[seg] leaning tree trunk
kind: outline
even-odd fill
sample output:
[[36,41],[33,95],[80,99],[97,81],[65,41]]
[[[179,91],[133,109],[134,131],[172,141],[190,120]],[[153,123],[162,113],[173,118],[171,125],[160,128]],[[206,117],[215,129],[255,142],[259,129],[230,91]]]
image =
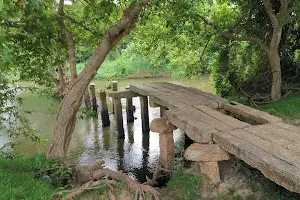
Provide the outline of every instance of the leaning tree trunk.
[[269,53],[268,51],[268,56],[269,58],[272,71],[272,81],[271,94],[271,98],[272,102],[276,102],[276,101],[280,100],[281,96],[281,88],[282,82],[281,71],[280,56],[278,50],[278,48],[273,48],[275,49],[270,49]]
[[65,60],[63,66],[58,66],[54,74],[53,81],[55,85],[55,96],[64,97],[68,89],[68,83],[69,85],[66,74],[66,70],[65,65],[66,65]]
[[[92,57],[87,64],[83,70],[74,81],[72,81],[69,87],[69,90],[60,105],[56,118],[54,128],[54,134],[50,145],[47,154],[47,158],[64,158],[67,154],[69,145],[76,121],[76,114],[78,111],[81,104],[83,95],[87,88],[90,82],[96,74],[101,65],[110,51],[124,36],[128,35],[130,31],[134,25],[142,9],[138,1],[135,3],[130,5],[124,12],[122,18],[118,22],[118,23],[110,27],[105,33],[101,42],[95,51]],[[142,6],[146,5],[148,1],[144,0]]]

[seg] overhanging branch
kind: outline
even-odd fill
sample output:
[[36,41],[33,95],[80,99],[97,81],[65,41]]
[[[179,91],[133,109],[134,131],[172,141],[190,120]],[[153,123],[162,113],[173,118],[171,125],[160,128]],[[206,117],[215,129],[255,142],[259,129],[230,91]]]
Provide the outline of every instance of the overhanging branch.
[[270,2],[270,0],[263,0],[263,3],[266,11],[271,21],[274,26],[279,26],[279,22],[273,10],[272,6]]
[[99,36],[101,35],[97,32],[92,30],[88,27],[82,23],[67,15],[64,15],[64,19],[65,18],[71,22],[72,23],[77,25],[81,27],[87,31],[91,33],[95,36]]
[[217,34],[222,35],[237,41],[249,41],[257,43],[258,45],[266,51],[270,50],[269,49],[267,45],[260,39],[256,37],[239,37],[234,35],[234,34],[227,32],[221,31],[218,26],[210,22],[202,16],[199,16],[199,17],[205,24],[206,25],[211,27],[215,30]]

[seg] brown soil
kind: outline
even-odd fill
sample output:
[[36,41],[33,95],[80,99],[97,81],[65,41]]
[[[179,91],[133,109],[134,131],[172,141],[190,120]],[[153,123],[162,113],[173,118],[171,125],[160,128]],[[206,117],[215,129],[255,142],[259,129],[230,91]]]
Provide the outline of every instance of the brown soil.
[[[210,200],[243,200],[241,199],[250,200],[262,200],[260,199],[269,200],[277,199],[280,200],[295,200],[300,199],[300,194],[290,192],[267,179],[257,170],[252,168],[243,162],[234,157],[232,159],[227,161],[223,161],[219,163],[221,180],[219,184],[215,185],[211,184],[208,180],[204,180],[203,183],[198,192],[198,196],[193,199]],[[181,194],[181,190],[175,191],[169,191],[165,188],[157,190],[162,194],[160,199],[165,200],[176,200]],[[199,173],[199,166],[194,162],[191,167],[185,171],[189,173]]]

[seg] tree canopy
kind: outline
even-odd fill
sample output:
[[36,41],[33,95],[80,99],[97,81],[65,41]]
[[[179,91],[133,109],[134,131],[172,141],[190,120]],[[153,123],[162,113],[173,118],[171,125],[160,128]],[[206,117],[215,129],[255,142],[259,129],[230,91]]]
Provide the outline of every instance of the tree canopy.
[[[115,59],[115,55],[120,55],[126,51],[142,57],[151,63],[148,67],[159,70],[167,66],[172,72],[172,76],[191,78],[203,73],[210,73],[214,82],[216,93],[222,96],[245,95],[250,98],[262,95],[273,101],[279,100],[286,87],[298,87],[300,82],[299,43],[299,21],[300,3],[295,0],[195,0],[176,1],[170,0],[163,1],[153,0],[149,1],[143,0],[136,1],[120,0],[74,0],[70,1],[40,0],[18,0],[12,1],[0,0],[0,37],[1,41],[0,52],[1,107],[5,108],[8,102],[19,100],[14,82],[22,80],[29,80],[49,87],[56,83],[53,77],[55,73],[60,74],[58,80],[65,80],[65,90],[57,119],[62,119],[55,125],[55,135],[60,136],[65,135],[67,140],[63,143],[68,143],[75,123],[75,116],[87,86],[95,75],[105,59]],[[79,61],[86,64],[81,73],[77,73],[76,66]],[[70,80],[66,81],[63,77],[70,73]],[[67,149],[62,149],[59,156],[65,153]],[[6,108],[2,113],[8,113]]]

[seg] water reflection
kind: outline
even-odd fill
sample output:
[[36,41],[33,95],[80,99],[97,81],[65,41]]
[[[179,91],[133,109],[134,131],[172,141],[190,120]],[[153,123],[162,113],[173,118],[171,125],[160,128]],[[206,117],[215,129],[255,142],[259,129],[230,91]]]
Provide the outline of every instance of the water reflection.
[[[69,155],[75,163],[84,164],[92,164],[100,160],[104,161],[106,167],[115,170],[121,170],[127,173],[134,178],[142,182],[146,181],[146,175],[151,177],[159,157],[159,134],[151,132],[147,134],[142,133],[140,101],[137,96],[133,100],[133,105],[137,107],[134,114],[135,120],[133,123],[127,123],[125,107],[125,99],[122,100],[123,110],[123,116],[125,139],[117,138],[116,125],[113,114],[110,114],[111,125],[107,127],[102,127],[101,117],[100,113],[98,119],[90,118],[82,120],[78,118],[74,133],[71,141]],[[53,101],[38,97],[36,94],[25,93],[25,109],[34,109],[38,111],[31,116],[29,118],[40,131],[40,136],[46,139],[50,140],[53,132],[53,126],[55,118],[55,114],[58,107],[58,103],[53,103]],[[32,155],[41,152],[46,152],[48,146],[44,145],[37,145],[28,140],[23,138],[15,139],[8,138],[3,131],[0,135],[0,146],[8,141],[13,141],[19,143],[19,149],[27,155]],[[196,86],[207,91],[211,91],[207,76],[202,80],[196,80],[188,82],[183,82],[183,85]],[[180,153],[183,147],[184,139],[180,131],[174,131],[175,153]],[[149,108],[149,118],[150,122],[155,118],[160,117],[160,108]],[[134,80],[134,83],[141,83],[155,81],[172,81],[167,79],[149,79],[147,80]],[[96,89],[103,88],[111,82],[108,81],[104,82],[96,81]],[[119,82],[121,87],[129,84],[127,80]]]

